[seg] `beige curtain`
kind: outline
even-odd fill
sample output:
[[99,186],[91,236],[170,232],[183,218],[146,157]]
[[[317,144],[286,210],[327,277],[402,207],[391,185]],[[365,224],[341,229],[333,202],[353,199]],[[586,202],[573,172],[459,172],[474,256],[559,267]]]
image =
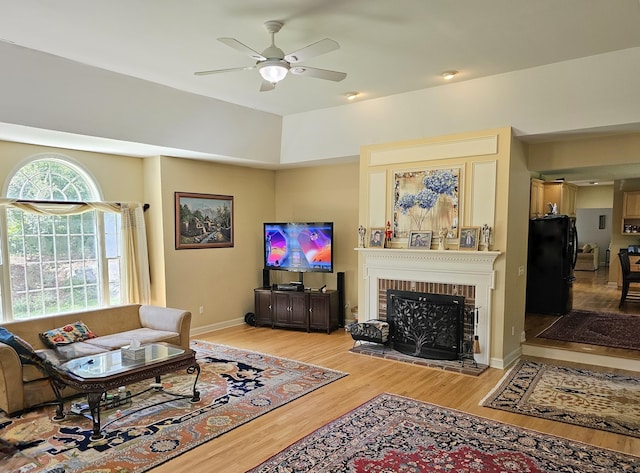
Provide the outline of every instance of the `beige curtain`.
[[15,199],[0,198],[0,208],[10,207],[41,215],[74,215],[94,210],[121,214],[121,236],[122,240],[121,253],[121,288],[122,302],[126,304],[133,303],[148,304],[150,300],[150,280],[148,254],[143,204],[131,202],[125,203],[95,202],[66,204],[54,203],[47,203],[19,202]]
[[148,252],[143,204],[130,202],[120,204],[120,209],[122,225],[121,232],[122,236],[121,279],[121,295],[124,303],[131,303],[150,304],[150,282]]

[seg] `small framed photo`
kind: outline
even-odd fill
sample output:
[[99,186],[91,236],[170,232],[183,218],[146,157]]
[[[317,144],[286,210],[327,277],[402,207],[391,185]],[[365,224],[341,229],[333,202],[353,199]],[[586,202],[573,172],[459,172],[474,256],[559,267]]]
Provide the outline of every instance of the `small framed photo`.
[[432,237],[432,231],[410,231],[409,234],[408,248],[417,249],[430,249],[431,245]]
[[379,228],[371,228],[370,235],[369,247],[383,247],[385,238],[385,229],[381,227]]
[[461,227],[460,231],[459,250],[477,251],[479,244],[479,239],[480,227]]

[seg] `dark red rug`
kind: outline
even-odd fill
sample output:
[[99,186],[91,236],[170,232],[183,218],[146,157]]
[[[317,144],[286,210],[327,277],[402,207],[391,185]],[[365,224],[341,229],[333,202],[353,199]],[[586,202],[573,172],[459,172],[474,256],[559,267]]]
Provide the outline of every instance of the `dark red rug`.
[[415,400],[390,394],[382,394],[340,418],[326,425],[282,451],[248,473],[303,472],[346,472],[379,473],[394,472],[539,473],[589,473],[640,472],[640,458],[540,433]]
[[574,310],[566,315],[561,317],[551,326],[536,337],[572,342],[627,349],[640,350],[640,315],[631,315],[593,312],[581,310]]

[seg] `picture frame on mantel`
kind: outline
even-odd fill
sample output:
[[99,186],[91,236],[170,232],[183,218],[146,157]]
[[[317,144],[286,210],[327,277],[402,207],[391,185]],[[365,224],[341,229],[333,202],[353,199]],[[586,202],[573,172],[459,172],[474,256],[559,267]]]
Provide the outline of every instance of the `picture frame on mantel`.
[[480,227],[476,226],[471,227],[461,227],[460,229],[459,250],[466,251],[477,251],[479,246]]
[[409,235],[408,246],[409,249],[414,249],[429,250],[431,247],[432,235],[433,231],[411,231]]
[[175,250],[187,249],[234,247],[233,219],[234,220],[233,196],[182,192],[175,192]]
[[369,247],[380,247],[380,248],[384,247],[385,233],[385,228],[381,227],[376,227],[372,228],[371,227],[369,243]]

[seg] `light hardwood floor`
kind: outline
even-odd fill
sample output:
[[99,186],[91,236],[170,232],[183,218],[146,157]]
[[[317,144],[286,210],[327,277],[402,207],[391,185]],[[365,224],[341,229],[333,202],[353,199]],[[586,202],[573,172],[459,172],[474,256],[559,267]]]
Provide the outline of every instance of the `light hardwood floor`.
[[245,472],[314,430],[357,407],[379,393],[388,392],[452,408],[508,423],[622,452],[640,454],[640,439],[492,409],[479,406],[480,401],[506,372],[491,368],[478,377],[453,373],[350,353],[353,342],[350,336],[342,330],[335,331],[331,335],[265,328],[255,328],[244,325],[209,333],[199,339],[272,354],[346,372],[348,376],[275,410],[154,469],[154,473],[183,472],[198,473]]
[[[614,286],[608,284],[608,267],[603,267],[596,271],[575,271],[576,280],[573,286],[573,308],[590,311],[616,313],[640,316],[640,301],[628,297],[623,307],[619,308],[621,290]],[[636,350],[630,350],[575,343],[571,343],[535,337],[555,321],[559,317],[555,316],[532,314],[527,314],[525,321],[525,331],[528,344],[553,348],[558,348],[583,353],[629,359],[638,360],[640,369],[640,352]]]

